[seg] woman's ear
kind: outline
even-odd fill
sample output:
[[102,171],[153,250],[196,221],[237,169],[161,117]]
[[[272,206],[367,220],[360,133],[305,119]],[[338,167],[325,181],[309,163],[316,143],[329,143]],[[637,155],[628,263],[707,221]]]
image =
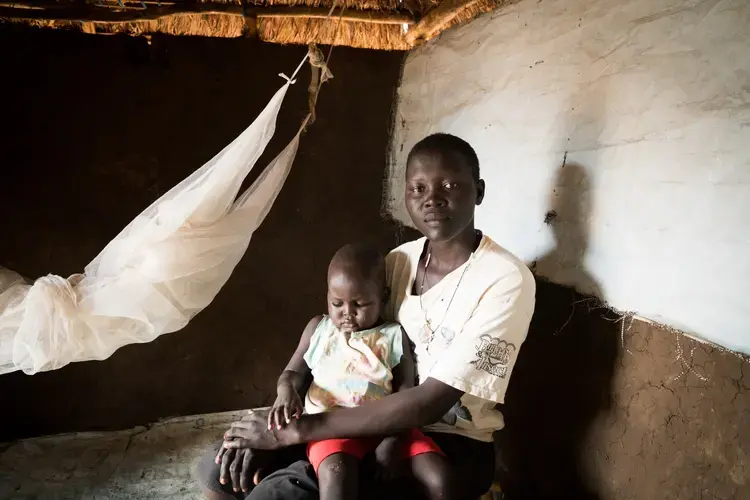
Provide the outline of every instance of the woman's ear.
[[480,179],[477,183],[477,194],[476,205],[481,205],[485,195],[485,183],[483,179]]

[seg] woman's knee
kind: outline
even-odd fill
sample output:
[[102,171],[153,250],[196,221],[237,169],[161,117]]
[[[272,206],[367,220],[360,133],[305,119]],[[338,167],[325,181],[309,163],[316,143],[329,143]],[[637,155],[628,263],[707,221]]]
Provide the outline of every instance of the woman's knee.
[[429,499],[452,499],[456,498],[456,484],[455,471],[452,470],[445,456],[435,453],[426,453],[412,458],[412,470],[415,477],[425,491]]
[[298,461],[274,472],[260,482],[247,496],[247,500],[319,500],[319,492],[316,478],[312,466],[307,461]]

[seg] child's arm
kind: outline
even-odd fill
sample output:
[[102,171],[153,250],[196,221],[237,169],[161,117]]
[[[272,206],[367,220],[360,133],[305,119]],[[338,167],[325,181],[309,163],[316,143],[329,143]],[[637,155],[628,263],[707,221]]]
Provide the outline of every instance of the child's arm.
[[414,363],[411,348],[407,334],[402,327],[402,357],[400,363],[392,369],[393,376],[392,385],[393,393],[413,387],[416,379]]
[[289,423],[292,417],[299,418],[302,414],[302,405],[300,397],[308,383],[312,371],[303,358],[309,347],[311,338],[323,316],[316,316],[307,325],[303,332],[298,345],[289,362],[279,378],[277,384],[277,397],[268,417],[268,423],[269,429],[280,428]]

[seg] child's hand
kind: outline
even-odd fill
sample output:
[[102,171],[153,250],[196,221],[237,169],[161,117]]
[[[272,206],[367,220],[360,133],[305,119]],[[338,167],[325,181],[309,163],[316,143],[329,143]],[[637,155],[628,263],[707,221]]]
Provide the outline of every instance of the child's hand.
[[277,397],[268,416],[268,429],[281,429],[287,424],[291,422],[291,418],[295,418],[299,419],[302,414],[302,403],[298,393],[294,388],[289,385],[280,385],[277,389]]
[[383,439],[375,450],[376,474],[382,480],[390,480],[401,476],[404,472],[406,464],[406,460],[404,454],[404,444],[400,436],[391,436]]

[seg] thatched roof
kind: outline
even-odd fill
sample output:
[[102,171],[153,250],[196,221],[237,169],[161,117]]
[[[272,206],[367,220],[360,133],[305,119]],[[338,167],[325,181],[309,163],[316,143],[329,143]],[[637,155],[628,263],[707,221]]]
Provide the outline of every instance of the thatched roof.
[[212,0],[204,1],[174,0],[0,0],[0,21],[29,24],[35,26],[74,29],[88,33],[146,35],[154,33],[216,37],[256,37],[263,41],[286,44],[303,44],[314,43],[386,50],[407,50],[435,36],[445,29],[502,5],[507,0],[256,0]]

